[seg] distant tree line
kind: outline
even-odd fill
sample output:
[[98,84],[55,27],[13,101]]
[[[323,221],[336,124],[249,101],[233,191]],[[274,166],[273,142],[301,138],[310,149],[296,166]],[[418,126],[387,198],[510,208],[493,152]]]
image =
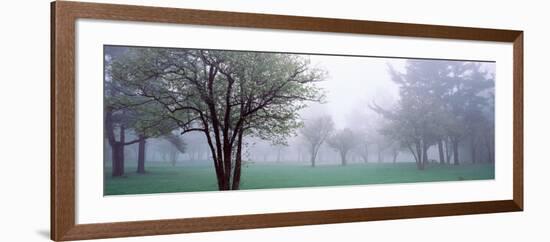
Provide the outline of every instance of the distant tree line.
[[[432,146],[437,148],[439,163],[457,165],[463,160],[468,160],[474,163],[483,161],[494,163],[494,75],[483,68],[482,64],[475,62],[432,60],[407,60],[404,72],[397,71],[391,65],[388,70],[392,80],[399,88],[398,102],[385,108],[374,101],[367,107],[376,113],[381,119],[371,115],[354,114],[359,120],[358,124],[336,131],[332,119],[329,115],[319,115],[306,121],[301,133],[309,149],[311,165],[315,166],[320,147],[325,144],[334,149],[339,154],[342,166],[347,164],[349,153],[361,156],[364,162],[369,162],[370,151],[374,150],[378,162],[383,162],[384,154],[390,154],[394,163],[402,149],[410,152],[420,170],[424,169],[429,162],[435,160],[428,157],[428,151]],[[460,158],[459,148],[469,151],[469,158]]]

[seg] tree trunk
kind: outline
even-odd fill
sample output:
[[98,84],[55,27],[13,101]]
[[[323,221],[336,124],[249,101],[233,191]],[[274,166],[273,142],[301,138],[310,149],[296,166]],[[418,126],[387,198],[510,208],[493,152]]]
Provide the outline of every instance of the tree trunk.
[[362,156],[361,154],[361,157],[364,163],[369,163],[368,156],[367,154],[363,154]]
[[[226,173],[224,169],[223,168],[219,174],[217,174],[218,185],[220,191],[230,190],[229,177],[230,177],[229,174]],[[222,159],[218,162],[223,163],[224,163],[223,159]]]
[[448,138],[446,138],[444,142],[445,143],[445,147],[446,159],[447,164],[450,164],[451,162],[451,158],[452,154],[451,151],[451,147],[449,146],[451,146]]
[[232,170],[234,169],[231,167],[232,157],[233,159],[232,154],[231,149],[228,153],[224,151],[225,154],[223,160],[224,158],[224,166],[225,170],[223,178],[224,178],[223,185],[224,183],[224,190],[230,190],[231,188]]
[[171,148],[170,154],[170,158],[172,167],[175,167],[176,166],[177,158],[177,151],[174,147],[172,150]]
[[347,152],[341,151],[340,152],[341,160],[341,164],[342,166],[346,166],[347,164],[346,155],[347,157]]
[[459,143],[457,139],[454,139],[452,142],[453,149],[453,153],[454,165],[459,165],[459,161],[458,146]]
[[241,170],[242,160],[242,142],[243,132],[244,131],[240,130],[237,139],[237,150],[235,160],[235,165],[233,179],[232,186],[232,190],[238,190],[240,187]]
[[419,170],[423,170],[424,169],[423,158],[422,146],[420,141],[417,141],[415,144],[416,151],[417,155],[417,167]]
[[223,171],[221,165],[220,167],[221,161],[217,158],[217,154],[216,156],[213,150],[212,157],[214,161],[215,170],[217,182],[218,188],[218,190],[222,191],[224,187],[223,184]]
[[[207,131],[205,133],[207,140],[213,159],[215,168],[218,187],[219,191],[232,190],[236,190],[240,188],[241,171],[242,161],[242,142],[244,129],[238,128],[233,132],[237,132],[235,137],[228,135],[229,131],[223,131],[223,138],[220,134],[219,130],[214,129],[214,137],[210,136],[210,133]],[[206,131],[208,130],[208,124],[204,123]],[[223,146],[219,143],[223,141]]]
[[105,114],[105,126],[108,142],[111,147],[112,165],[112,176],[115,177],[122,176],[124,173],[124,145],[125,139],[124,133],[125,131],[123,126],[120,127],[120,141],[116,141],[115,134],[115,130],[114,125],[112,119],[112,115],[113,115],[112,111],[108,109]]
[[415,162],[418,166],[418,159],[416,154],[413,148],[409,145],[407,146],[409,150],[412,154],[415,160]]
[[117,141],[114,145],[113,143],[112,152],[112,176],[114,177],[118,177],[123,175],[124,173],[124,145],[118,142]]
[[138,160],[137,173],[142,174],[146,173],[145,172],[145,164],[146,144],[146,140],[145,136],[141,135],[139,136],[138,149]]
[[316,166],[316,160],[317,150],[315,146],[313,145],[311,148],[311,166],[314,167]]
[[438,148],[439,152],[440,164],[445,164],[445,158],[443,148],[443,142],[440,138],[440,140],[438,140]]
[[428,158],[427,151],[429,147],[425,142],[426,141],[423,141],[422,148],[423,156],[422,154],[423,160],[423,168],[425,168],[428,163]]
[[368,163],[369,161],[369,157],[368,144],[365,144],[364,150],[365,148],[364,152],[363,156],[362,156],[365,163]]
[[120,140],[118,141],[113,142],[113,170],[112,175],[113,177],[122,176],[124,175],[124,160],[125,134],[125,130],[124,126],[121,126],[119,132],[120,130],[119,134]]
[[383,157],[382,152],[383,150],[380,144],[376,145],[378,146],[377,149],[378,147],[377,152],[377,161],[380,163],[384,162],[383,161]]
[[395,165],[397,157],[399,153],[400,152],[394,151],[393,154],[393,162]]

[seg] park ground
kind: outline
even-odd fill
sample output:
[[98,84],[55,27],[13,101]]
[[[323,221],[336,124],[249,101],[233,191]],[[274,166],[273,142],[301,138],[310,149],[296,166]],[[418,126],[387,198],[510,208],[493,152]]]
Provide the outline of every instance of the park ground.
[[[345,166],[332,165],[318,166],[313,168],[305,164],[255,163],[244,165],[241,182],[241,190],[250,189],[264,189],[302,187],[334,186],[378,184],[422,182],[476,180],[494,179],[494,165],[485,163],[475,164],[449,165],[431,164],[424,170],[417,170],[415,163],[399,163],[393,164],[385,163],[352,164]],[[105,178],[104,195],[139,194],[187,192],[212,191],[217,191],[216,179],[213,167],[205,165],[180,165],[173,167],[167,164],[157,162],[148,165],[146,174],[135,174],[135,167],[126,167],[126,174],[122,177],[111,178],[109,168],[105,168]]]

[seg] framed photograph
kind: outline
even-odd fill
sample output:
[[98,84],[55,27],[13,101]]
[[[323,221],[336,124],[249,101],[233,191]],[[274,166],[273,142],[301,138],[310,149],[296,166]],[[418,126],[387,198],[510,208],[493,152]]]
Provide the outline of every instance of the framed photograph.
[[52,3],[51,84],[51,239],[58,241],[351,222],[519,211],[523,210],[523,31],[228,12],[60,1]]

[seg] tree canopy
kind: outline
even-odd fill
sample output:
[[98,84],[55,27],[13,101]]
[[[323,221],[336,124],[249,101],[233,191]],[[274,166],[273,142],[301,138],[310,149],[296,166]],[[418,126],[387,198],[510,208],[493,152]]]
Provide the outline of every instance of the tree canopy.
[[370,107],[390,121],[380,132],[398,141],[412,153],[416,160],[419,169],[423,169],[427,161],[427,151],[430,146],[438,144],[442,153],[441,147],[444,141],[450,142],[453,147],[453,156],[455,165],[459,163],[458,145],[467,135],[471,136],[483,131],[479,127],[492,120],[494,113],[494,107],[492,103],[494,92],[494,77],[487,71],[483,69],[481,64],[474,62],[446,61],[408,60],[404,72],[397,71],[390,66],[389,71],[393,81],[399,86],[400,101],[391,109],[384,109],[374,103]]

